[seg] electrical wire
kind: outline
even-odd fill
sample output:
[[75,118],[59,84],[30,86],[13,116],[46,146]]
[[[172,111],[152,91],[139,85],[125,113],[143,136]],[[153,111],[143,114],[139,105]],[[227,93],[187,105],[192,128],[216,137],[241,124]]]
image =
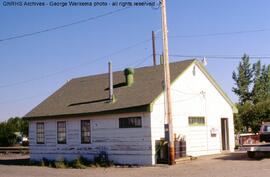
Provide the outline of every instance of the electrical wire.
[[134,68],[136,68],[140,66],[146,62],[149,58],[153,56],[153,54],[151,54],[147,56],[139,60],[140,61],[136,60],[138,61],[135,65],[134,63]]
[[[242,58],[244,56],[240,56],[226,55],[189,55],[173,54],[168,55],[173,57],[188,58],[203,58],[205,57],[207,59],[216,59],[223,60],[221,59],[225,60],[229,59],[230,60],[238,60]],[[270,56],[249,56],[249,58],[262,59],[270,59]]]
[[12,83],[3,85],[0,85],[0,88],[3,88],[15,86],[19,85],[24,84],[35,81],[40,80],[47,78],[52,77],[56,75],[80,68],[83,66],[95,63],[101,60],[107,59],[111,57],[112,56],[119,54],[133,48],[146,43],[150,41],[151,41],[151,39],[147,39],[129,46],[116,51],[104,56],[96,58],[96,59],[86,62],[79,64],[75,66],[63,69],[59,71],[58,71],[48,74],[34,78],[28,79],[29,80],[24,80],[17,82]]
[[35,95],[31,96],[18,99],[11,100],[1,101],[0,104],[1,105],[9,103],[20,102],[33,99],[37,98],[41,98],[41,96],[39,95]]
[[[41,95],[37,96],[39,95],[35,95],[31,96],[18,99],[10,100],[8,100],[0,102],[0,105],[9,103],[18,102],[29,100],[37,98],[41,97],[39,96]],[[149,55],[148,56],[143,58],[143,60],[139,60],[140,63],[139,63],[136,65],[143,64],[142,61],[145,62],[148,58],[152,56],[152,55],[153,54]]]
[[76,25],[83,23],[85,23],[89,21],[91,21],[107,16],[123,11],[131,7],[127,7],[119,9],[113,11],[107,12],[106,13],[95,16],[80,20],[66,24],[49,28],[38,31],[33,32],[29,33],[26,33],[9,37],[0,39],[0,42],[2,42],[17,39],[32,36],[37,35],[39,34],[48,32],[57,30],[68,27]]
[[[193,99],[198,97],[200,95],[193,95],[187,98],[176,100],[172,100],[172,104],[173,103],[185,102]],[[156,105],[161,105],[165,103],[163,102],[159,102],[161,103],[156,103]]]
[[[99,57],[93,60],[86,62],[80,64],[72,67],[66,68],[62,70],[51,73],[41,76],[35,78],[27,79],[29,80],[24,80],[17,82],[12,83],[3,85],[0,85],[0,88],[3,88],[15,86],[28,83],[31,82],[44,79],[47,78],[52,77],[59,74],[67,72],[71,70],[73,70],[81,67],[87,65],[92,64],[99,61],[121,53],[136,47],[146,43],[152,41],[152,38],[148,38],[144,40],[136,43],[127,47],[125,47],[109,54],[101,57]],[[150,56],[145,57],[147,58],[142,58],[145,60],[149,58]],[[144,63],[145,61],[143,63],[139,63],[136,65],[140,65]],[[160,31],[160,29],[159,29],[154,32],[156,32]]]
[[171,90],[180,94],[185,95],[199,95],[202,93],[195,93],[187,92],[179,91],[181,90],[171,88]]
[[170,38],[189,38],[206,37],[222,36],[231,35],[235,35],[251,33],[263,32],[267,32],[270,31],[270,28],[266,28],[264,29],[247,30],[237,31],[232,32],[228,32],[212,33],[201,34],[185,35],[174,35],[168,37]]

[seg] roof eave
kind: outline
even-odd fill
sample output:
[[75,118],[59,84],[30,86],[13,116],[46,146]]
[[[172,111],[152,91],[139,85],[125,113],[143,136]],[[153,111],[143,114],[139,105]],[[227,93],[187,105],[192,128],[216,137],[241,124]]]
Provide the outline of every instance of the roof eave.
[[227,94],[226,94],[215,80],[209,73],[205,68],[202,63],[203,62],[201,62],[197,60],[195,60],[195,63],[205,75],[208,79],[214,86],[217,90],[228,103],[231,106],[233,113],[238,113],[238,110],[234,103],[233,103]]
[[150,112],[152,111],[151,104],[147,104],[145,105],[137,106],[125,108],[119,109],[111,110],[96,112],[88,112],[69,114],[57,114],[53,115],[37,116],[27,116],[23,117],[23,119],[28,120],[35,120],[48,119],[65,118],[79,117],[92,116],[106,115],[113,114],[131,113],[146,112]]

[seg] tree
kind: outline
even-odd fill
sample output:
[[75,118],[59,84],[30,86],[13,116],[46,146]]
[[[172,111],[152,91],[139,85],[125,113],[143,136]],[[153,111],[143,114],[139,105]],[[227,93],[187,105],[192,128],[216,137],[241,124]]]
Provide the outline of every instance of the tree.
[[255,64],[253,66],[254,72],[253,87],[252,91],[252,95],[251,97],[254,104],[261,102],[259,101],[264,101],[268,99],[270,95],[270,82],[269,77],[270,69],[269,71],[270,66],[266,67],[266,65],[261,66],[260,60]]
[[236,128],[242,128],[238,130],[240,131],[238,132],[247,132],[247,131],[249,127],[253,127],[254,122],[253,117],[250,116],[251,112],[253,108],[253,104],[249,101],[241,105],[242,104],[238,104],[237,106],[238,110],[237,119],[238,117],[238,124],[241,124],[236,126],[239,126]]
[[5,122],[0,123],[0,146],[10,146],[14,145],[17,141],[18,140],[16,134],[15,136],[15,132],[19,132],[23,134],[24,136],[28,136],[28,122],[18,117],[14,117],[16,118],[11,118],[9,119]]
[[252,103],[248,102],[247,102],[239,107],[239,116],[242,121],[243,125],[244,126],[246,130],[250,127],[251,128],[253,132],[258,132],[260,128],[262,121],[270,121],[270,99],[268,99],[268,100],[257,103],[259,104],[253,105]]
[[1,122],[3,123],[0,123],[0,146],[10,146],[15,144],[16,142],[16,136],[12,130],[12,127],[5,122]]
[[262,100],[266,100],[270,98],[270,65],[266,66],[267,65],[263,65],[261,72],[261,78],[260,80],[262,84],[262,92],[264,93],[263,96]]
[[258,132],[262,121],[270,121],[270,65],[266,66],[261,64],[260,60],[251,66],[249,62],[249,58],[245,53],[242,58],[236,71],[234,71],[232,77],[235,82],[235,86],[232,90],[239,98],[239,104],[237,105],[238,109],[238,114],[234,116],[235,118],[235,128],[236,132],[247,132],[248,128],[252,128],[253,132]]
[[262,88],[261,77],[262,79],[261,74],[261,64],[260,60],[258,61],[256,62],[258,63],[253,64],[254,76],[253,82],[254,84],[252,91],[252,99],[253,103],[258,103],[261,99],[262,101],[262,93],[263,95],[262,90],[263,90]]
[[24,136],[28,136],[28,122],[23,119],[18,117],[16,117],[8,119],[7,124],[11,129],[14,132],[19,132],[23,134]]
[[250,89],[252,81],[253,74],[253,70],[249,61],[249,56],[245,54],[244,55],[243,57],[242,57],[236,72],[234,70],[232,77],[235,82],[236,87],[233,87],[232,90],[239,98],[239,101],[242,106],[246,101],[250,101],[251,99],[251,94],[252,96]]

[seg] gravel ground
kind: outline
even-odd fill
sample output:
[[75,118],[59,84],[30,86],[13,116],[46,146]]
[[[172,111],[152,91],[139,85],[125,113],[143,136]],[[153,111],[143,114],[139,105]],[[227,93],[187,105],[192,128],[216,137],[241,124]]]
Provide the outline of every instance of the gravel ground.
[[8,158],[0,154],[0,177],[106,177],[168,177],[175,177],[173,176],[182,177],[241,177],[270,176],[270,158],[260,159],[255,159],[257,160],[247,158],[245,153],[231,153],[233,154],[218,155],[201,157],[196,160],[186,162],[182,162],[179,164],[173,166],[161,165],[150,167],[139,167],[127,168],[121,167],[101,168],[73,169],[57,169],[45,167],[22,166],[20,163],[16,163],[10,159],[21,158],[27,158],[27,156],[22,157],[18,157],[18,155]]

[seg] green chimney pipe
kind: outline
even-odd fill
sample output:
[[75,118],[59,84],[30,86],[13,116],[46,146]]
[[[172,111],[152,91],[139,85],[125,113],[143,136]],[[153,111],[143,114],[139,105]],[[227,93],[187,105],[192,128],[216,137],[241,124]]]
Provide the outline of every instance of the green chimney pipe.
[[126,80],[126,84],[127,86],[131,86],[134,82],[134,74],[135,72],[133,68],[126,68],[124,71],[125,76]]
[[163,55],[164,54],[160,55],[160,65],[163,65],[164,63],[164,59]]

